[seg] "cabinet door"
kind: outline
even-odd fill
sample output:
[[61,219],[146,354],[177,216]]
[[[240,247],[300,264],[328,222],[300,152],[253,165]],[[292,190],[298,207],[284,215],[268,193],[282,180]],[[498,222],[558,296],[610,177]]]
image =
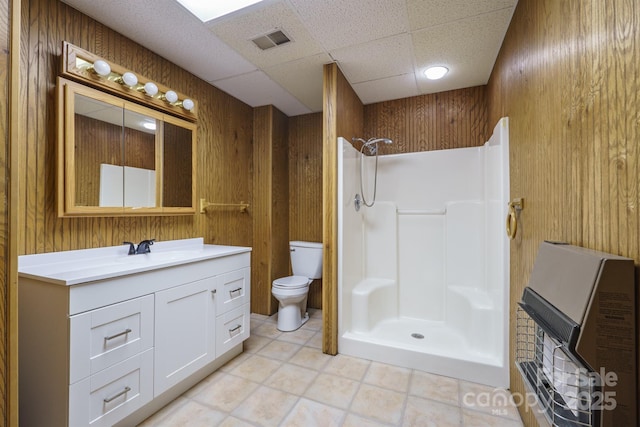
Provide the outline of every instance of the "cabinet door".
[[215,279],[211,277],[156,293],[155,310],[156,327],[155,332],[155,372],[154,395],[158,395],[197,371],[215,358],[215,303],[214,299]]

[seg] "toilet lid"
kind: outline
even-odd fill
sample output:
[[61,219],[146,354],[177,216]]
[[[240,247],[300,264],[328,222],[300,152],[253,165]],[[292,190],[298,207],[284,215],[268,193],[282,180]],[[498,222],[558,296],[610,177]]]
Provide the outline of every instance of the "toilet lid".
[[305,287],[309,284],[309,279],[305,277],[301,276],[290,276],[277,279],[273,282],[273,286],[276,287],[290,289],[295,289]]

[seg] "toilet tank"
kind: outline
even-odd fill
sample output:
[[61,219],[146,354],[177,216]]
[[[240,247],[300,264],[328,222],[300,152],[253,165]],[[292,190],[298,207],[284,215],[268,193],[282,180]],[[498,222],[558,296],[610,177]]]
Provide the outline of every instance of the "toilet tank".
[[322,277],[322,256],[323,252],[321,243],[300,241],[290,241],[290,253],[293,275],[306,277],[310,279],[318,279]]

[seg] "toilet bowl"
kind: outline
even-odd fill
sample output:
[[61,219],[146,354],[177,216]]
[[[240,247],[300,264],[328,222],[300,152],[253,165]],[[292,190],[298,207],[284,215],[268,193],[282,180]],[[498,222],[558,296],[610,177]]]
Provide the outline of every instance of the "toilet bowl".
[[305,323],[309,318],[306,312],[306,308],[309,286],[312,281],[305,277],[301,276],[290,276],[284,278],[276,279],[272,285],[272,295],[279,301],[277,328],[282,331],[292,331],[297,329]]
[[309,287],[313,280],[321,277],[322,267],[322,247],[320,243],[296,241],[291,241],[290,246],[291,263],[294,275],[281,278],[274,280],[272,284],[272,295],[279,301],[277,327],[280,331],[287,332],[296,330],[308,321],[309,317],[306,311]]

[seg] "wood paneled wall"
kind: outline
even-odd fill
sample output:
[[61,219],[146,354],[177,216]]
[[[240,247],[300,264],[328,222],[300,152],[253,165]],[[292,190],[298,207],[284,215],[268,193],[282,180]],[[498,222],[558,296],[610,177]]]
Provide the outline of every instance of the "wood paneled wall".
[[[8,376],[9,358],[8,348],[9,344],[9,311],[8,298],[10,282],[9,265],[9,215],[7,203],[1,203],[0,208],[0,252],[2,259],[0,266],[0,424],[7,425],[8,419],[9,380]],[[1,0],[0,5],[0,186],[3,198],[7,195],[10,183],[8,174],[10,157],[9,111],[10,101],[9,95],[10,91],[10,35],[10,4],[10,0]]]
[[252,164],[253,108],[237,100],[103,25],[56,0],[26,0],[22,3],[21,74],[19,122],[23,136],[19,146],[20,180],[19,204],[20,218],[17,229],[20,254],[27,254],[115,245],[125,241],[139,241],[146,238],[165,240],[204,236],[206,243],[213,243],[251,246],[253,236],[251,214],[210,209],[204,215],[169,217],[104,218],[58,218],[55,203],[55,156],[56,142],[55,79],[59,72],[62,41],[66,40],[101,57],[130,69],[197,99],[199,108],[197,143],[197,196],[212,202],[235,203],[242,201],[252,202]]
[[[322,112],[292,117],[289,120],[289,239],[316,242],[322,242]],[[314,281],[310,287],[308,299],[308,307],[322,309],[322,279]]]
[[17,220],[19,213],[16,207],[18,198],[17,183],[18,171],[20,167],[16,153],[20,140],[19,118],[17,112],[20,101],[18,83],[20,79],[19,67],[20,61],[20,24],[21,0],[0,0],[0,185],[5,203],[0,207],[0,388],[0,425],[18,426],[18,354],[17,269],[18,245]]
[[287,117],[273,106],[265,106],[254,109],[254,154],[254,193],[253,222],[254,234],[252,260],[251,312],[272,315],[278,310],[277,300],[271,295],[271,282],[277,278],[289,275],[289,185],[288,160]]
[[488,139],[486,92],[485,86],[468,88],[377,103],[364,106],[364,133],[361,137],[367,139],[373,137],[385,137],[393,139],[393,144],[388,145],[384,144],[380,145],[380,154],[404,153],[477,146],[483,145]]
[[[511,197],[524,197],[525,207],[520,218],[519,235],[511,245],[511,362],[511,387],[513,392],[525,393],[520,376],[513,364],[514,318],[515,305],[529,279],[539,244],[545,239],[556,240],[630,257],[640,264],[640,152],[639,148],[640,134],[640,2],[613,0],[608,2],[596,0],[570,1],[544,0],[519,0],[517,7],[487,88],[490,125],[503,116],[510,117],[510,163]],[[526,426],[535,426],[536,422],[531,415],[522,413]]]
[[341,136],[349,140],[363,134],[363,105],[336,64],[332,63],[324,66],[323,75],[323,182],[322,190],[323,198],[323,242],[324,246],[322,303],[323,311],[323,352],[336,355],[338,350],[337,346],[338,324],[337,263],[338,259],[337,244],[337,138]]

